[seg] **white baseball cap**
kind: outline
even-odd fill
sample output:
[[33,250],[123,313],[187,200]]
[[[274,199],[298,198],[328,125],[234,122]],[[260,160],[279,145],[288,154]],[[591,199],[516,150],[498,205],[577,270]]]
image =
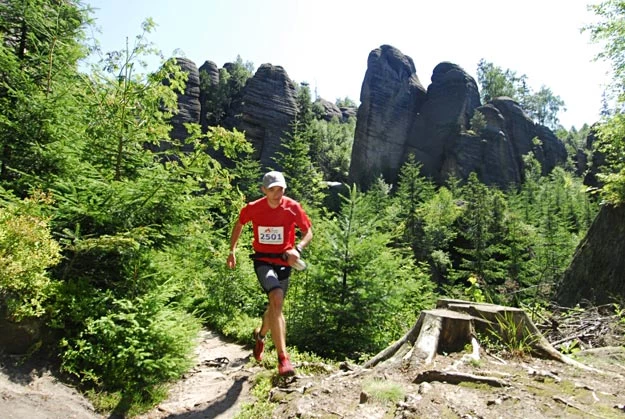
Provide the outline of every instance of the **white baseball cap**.
[[282,173],[277,171],[270,171],[265,174],[263,178],[263,186],[268,189],[274,186],[279,186],[285,189],[287,187],[285,179]]

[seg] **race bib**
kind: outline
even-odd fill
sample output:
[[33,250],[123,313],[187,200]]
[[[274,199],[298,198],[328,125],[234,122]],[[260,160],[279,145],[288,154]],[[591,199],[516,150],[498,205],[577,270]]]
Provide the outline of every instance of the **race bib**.
[[274,227],[258,226],[258,233],[259,243],[264,244],[279,245],[284,243],[284,227],[280,226],[278,227]]

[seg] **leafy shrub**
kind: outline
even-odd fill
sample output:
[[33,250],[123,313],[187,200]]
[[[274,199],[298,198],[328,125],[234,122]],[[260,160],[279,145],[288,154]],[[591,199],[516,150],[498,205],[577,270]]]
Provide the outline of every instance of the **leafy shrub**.
[[249,342],[252,330],[258,325],[259,319],[265,309],[267,298],[258,283],[253,268],[253,263],[248,256],[250,251],[248,247],[252,240],[250,229],[246,229],[240,241],[240,245],[237,251],[237,267],[233,270],[226,267],[225,261],[229,251],[224,238],[227,233],[224,229],[218,229],[211,225],[209,220],[201,219],[187,225],[184,231],[184,236],[180,243],[168,247],[162,251],[154,252],[150,255],[151,268],[158,272],[158,276],[177,284],[178,289],[174,298],[180,305],[200,319],[208,327],[240,342]]
[[431,305],[433,298],[432,285],[422,265],[418,265],[404,252],[390,247],[394,234],[388,226],[389,218],[374,209],[375,200],[357,190],[355,186],[351,189],[349,198],[343,197],[343,204],[338,215],[315,218],[315,238],[306,255],[309,266],[307,270],[293,275],[285,308],[289,331],[289,342],[303,351],[313,351],[321,356],[333,359],[360,359],[383,349],[391,342],[399,338],[413,324],[419,311]]
[[48,221],[36,213],[36,207],[45,197],[41,196],[34,199],[28,199],[17,205],[11,205],[0,209],[0,307],[6,304],[6,314],[9,319],[18,321],[28,317],[39,317],[45,312],[44,303],[53,291],[52,282],[46,270],[60,261],[60,246],[51,236]]

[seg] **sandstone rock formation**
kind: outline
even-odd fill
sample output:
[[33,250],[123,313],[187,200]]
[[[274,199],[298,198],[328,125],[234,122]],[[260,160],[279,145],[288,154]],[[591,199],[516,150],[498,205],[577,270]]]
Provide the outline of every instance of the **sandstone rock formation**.
[[[523,156],[531,151],[541,164],[544,175],[566,160],[567,153],[563,144],[548,128],[535,124],[512,99],[500,97],[482,106],[476,81],[460,67],[450,62],[442,62],[435,67],[427,91],[420,83],[413,60],[392,46],[383,45],[369,53],[367,70],[363,81],[351,158],[350,179],[365,189],[380,173],[388,183],[395,183],[401,166],[411,153],[422,164],[422,173],[441,185],[450,175],[464,180],[473,171],[484,183],[506,187],[523,181]],[[264,168],[277,168],[275,160],[297,114],[296,89],[283,67],[264,63],[225,107],[220,97],[210,101],[210,95],[219,95],[220,71],[214,63],[207,61],[202,65],[201,86],[199,73],[192,61],[182,58],[178,61],[190,77],[187,87],[179,102],[180,111],[173,121],[172,138],[183,139],[187,137],[183,122],[200,122],[203,128],[217,124],[243,131],[255,150],[255,156]],[[323,119],[330,120],[335,117],[344,122],[354,115],[355,108],[340,108],[325,99],[318,99],[316,105],[322,108]],[[486,126],[472,127],[472,119],[477,111],[484,116]],[[218,109],[207,109],[210,103],[217,103]],[[224,69],[230,72],[229,64],[224,64]]]
[[183,124],[187,122],[200,123],[201,106],[200,108],[200,95],[199,72],[197,67],[194,62],[186,58],[177,57],[176,60],[182,71],[188,73],[188,80],[185,87],[184,93],[178,97],[178,113],[171,119],[172,129],[170,134],[171,138],[183,141],[188,137],[187,131]]
[[474,109],[485,117],[486,126],[477,133],[462,132],[449,140],[441,139],[445,144],[445,152],[441,157],[443,162],[439,172],[432,173],[432,177],[441,182],[451,174],[464,180],[472,172],[476,172],[483,183],[505,187],[522,183],[523,177],[523,156],[531,152],[542,165],[543,174],[547,174],[558,164],[566,161],[567,153],[564,145],[548,128],[533,123],[516,102],[511,99],[501,97],[495,99],[488,104]]
[[283,67],[269,64],[262,64],[258,69],[253,77],[248,80],[242,92],[241,101],[233,105],[233,113],[225,120],[225,125],[229,128],[235,128],[244,132],[246,137],[253,145],[258,159],[263,168],[273,167],[279,169],[273,159],[281,149],[282,140],[291,129],[291,125],[297,114],[296,88]]
[[351,118],[356,119],[357,115],[358,106],[347,106],[345,107],[340,107],[339,109],[341,110],[342,116],[342,121],[346,122]]
[[[500,110],[504,118],[505,122],[506,133],[511,140],[516,153],[519,158],[531,151],[542,165],[543,174],[547,174],[558,164],[565,162],[567,157],[567,152],[564,145],[549,128],[535,123],[527,116],[519,105],[514,101],[508,98],[496,98],[491,103]],[[536,137],[539,141],[533,141]]]
[[597,132],[592,128],[586,140],[586,150],[593,150],[591,156],[590,164],[582,158],[577,161],[585,161],[585,165],[581,165],[580,170],[585,171],[584,184],[594,188],[599,188],[602,184],[597,175],[599,174],[600,168],[606,164],[606,159],[604,154],[597,149],[597,140],[598,142]]
[[218,124],[222,116],[219,111],[212,109],[207,109],[206,106],[209,97],[213,97],[219,85],[220,78],[219,67],[213,62],[208,60],[199,68],[200,78],[200,94],[199,98],[201,106],[200,124],[205,130],[207,126],[214,126]]
[[[366,188],[372,179],[382,173],[389,184],[396,182],[399,168],[410,153],[422,164],[422,173],[441,185],[451,175],[464,179],[473,171],[485,183],[504,187],[522,182],[524,155],[532,151],[546,174],[556,165],[565,161],[567,156],[565,146],[548,128],[535,124],[514,101],[508,98],[498,98],[481,107],[477,82],[460,67],[446,61],[436,66],[426,94],[420,89],[411,88],[413,79],[418,81],[412,60],[393,47],[385,45],[371,52],[361,94],[361,105],[359,109],[350,170],[351,179]],[[484,116],[487,123],[476,132],[472,131],[471,122],[476,110]],[[392,72],[399,67],[402,72]]]
[[[179,112],[172,120],[171,138],[184,140],[188,135],[183,125],[185,122],[200,123],[205,130],[208,125],[222,125],[229,129],[235,128],[245,133],[246,137],[253,145],[256,152],[255,156],[260,162],[263,168],[278,168],[274,160],[281,148],[282,141],[288,133],[297,114],[296,91],[295,86],[282,67],[264,63],[247,82],[238,96],[233,98],[227,109],[207,109],[207,98],[216,94],[215,90],[220,80],[220,74],[216,64],[207,60],[199,70],[192,61],[185,58],[177,58],[182,70],[188,73],[189,79],[184,94],[179,96]],[[224,157],[217,151],[214,156],[220,160]],[[202,86],[200,86],[200,69],[202,73]],[[226,63],[223,69],[230,71]],[[342,116],[341,110],[337,113]],[[218,103],[214,99],[213,104]]]
[[476,82],[458,66],[444,61],[435,67],[431,78],[432,82],[427,90],[427,97],[422,106],[407,142],[407,147],[404,151],[404,157],[411,153],[423,164],[423,173],[441,184],[449,173],[454,172],[457,165],[465,165],[461,159],[462,155],[454,156],[448,154],[453,145],[469,145],[464,135],[474,111],[480,104],[479,93]]
[[318,98],[314,104],[319,107],[323,110],[323,120],[330,121],[336,117],[339,121],[343,122],[347,122],[351,118],[356,118],[357,111],[358,107],[354,106],[342,107],[337,106],[336,104],[322,98]]
[[403,162],[406,143],[414,120],[426,98],[426,92],[418,79],[413,61],[391,45],[383,45],[370,53],[368,59],[368,68],[362,86],[360,99],[361,104],[358,110],[355,139],[352,151],[350,176],[358,185],[367,185],[381,173],[388,179],[394,178]]
[[340,120],[343,119],[343,114],[340,108],[333,103],[322,98],[318,98],[315,102],[315,105],[318,105],[323,111],[323,119],[330,122],[334,117]]

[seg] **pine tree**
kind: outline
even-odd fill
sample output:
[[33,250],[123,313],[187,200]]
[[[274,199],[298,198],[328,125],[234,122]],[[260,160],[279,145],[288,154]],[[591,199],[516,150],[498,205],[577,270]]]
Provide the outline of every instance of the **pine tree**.
[[[430,305],[433,297],[431,284],[424,274],[411,261],[389,246],[393,238],[378,214],[372,211],[371,202],[353,186],[348,197],[344,197],[340,213],[333,217],[321,219],[316,228],[314,251],[308,258],[310,266],[299,286],[299,297],[293,297],[289,316],[290,340],[300,348],[340,359],[346,356],[355,359],[364,354],[376,352],[395,339],[413,323],[419,310]],[[310,341],[309,336],[315,336],[314,343]]]
[[310,151],[311,159],[317,163],[325,179],[344,183],[348,181],[349,167],[351,156],[351,151],[354,137],[355,127],[355,120],[351,119],[347,122],[340,122],[335,118],[330,121],[319,119],[313,120],[311,124],[311,132]]
[[400,209],[398,216],[404,227],[402,242],[411,247],[413,251],[415,258],[420,261],[426,260],[429,255],[428,249],[424,239],[424,223],[418,211],[419,207],[433,196],[434,190],[433,183],[421,175],[421,164],[416,162],[413,154],[410,154],[400,170],[397,189],[395,195],[395,199]]
[[473,276],[488,292],[492,285],[499,283],[504,277],[505,270],[500,261],[495,260],[495,256],[499,249],[495,240],[495,235],[493,207],[493,196],[488,187],[479,181],[476,174],[472,173],[469,177],[464,187],[462,196],[464,200],[465,207],[459,220],[460,224],[460,236],[464,243],[456,249],[462,257],[456,279],[467,280]]
[[508,215],[506,225],[506,236],[504,237],[505,255],[506,280],[503,285],[499,289],[502,303],[519,305],[523,302],[527,303],[529,299],[534,299],[536,288],[540,278],[540,274],[535,255],[536,245],[539,239],[536,229],[532,226],[524,223],[518,215],[512,213]]
[[286,134],[286,138],[283,139],[283,150],[279,152],[277,158],[274,159],[278,167],[281,167],[287,179],[287,195],[305,204],[309,204],[313,205],[322,201],[323,197],[322,190],[324,186],[322,182],[322,177],[309,156],[309,132],[296,120],[291,132]]
[[76,121],[82,114],[82,109],[73,102],[74,88],[73,83],[79,76],[77,69],[78,60],[86,55],[86,50],[80,43],[88,17],[77,1],[7,0],[0,3],[0,107],[0,180],[7,189],[11,189],[24,198],[30,188],[42,187],[42,176],[61,174],[67,167],[65,146],[79,140],[81,133]]
[[261,172],[261,166],[259,160],[253,158],[253,153],[240,153],[234,160],[234,166],[231,170],[234,180],[234,184],[241,192],[245,196],[244,200],[248,202],[262,197],[262,193],[260,189],[259,175]]
[[445,187],[441,187],[436,193],[417,210],[419,218],[423,220],[423,235],[422,240],[424,252],[428,261],[434,282],[440,287],[446,279],[448,271],[451,266],[451,250],[450,245],[456,237],[457,233],[454,226],[457,219],[461,213],[461,208],[457,205],[451,192]]
[[[168,139],[172,110],[177,109],[176,92],[184,88],[184,75],[172,60],[154,74],[140,75],[138,60],[151,49],[140,36],[134,49],[109,54],[101,66],[88,75],[77,74],[75,58],[80,50],[77,32],[68,30],[81,25],[80,10],[64,10],[76,6],[71,1],[0,2],[1,28],[12,27],[9,17],[18,17],[27,35],[14,45],[12,40],[1,45],[0,130],[3,158],[0,189],[12,189],[18,194],[25,194],[30,187],[44,189],[52,198],[43,207],[51,216],[52,236],[60,241],[63,259],[49,272],[57,284],[45,310],[47,323],[63,337],[52,350],[60,359],[62,369],[98,390],[121,394],[120,411],[123,417],[132,403],[153,402],[156,388],[186,371],[199,321],[176,302],[184,275],[179,270],[166,270],[168,251],[193,236],[196,220],[204,221],[203,228],[211,228],[237,198],[230,186],[231,175],[206,153],[198,125],[188,125],[196,149],[183,153],[176,144],[165,154],[154,153],[149,145]],[[210,133],[210,142],[237,152],[243,135],[220,131]]]
[[567,265],[577,243],[588,227],[597,210],[597,204],[591,201],[581,180],[560,168],[555,168],[549,176],[545,177],[540,176],[540,167],[532,156],[527,156],[526,181],[518,192],[511,192],[508,197],[511,213],[508,223],[508,236],[505,242],[508,247],[508,274],[511,281],[522,290],[528,289],[519,295],[519,299],[549,300],[553,289]]

